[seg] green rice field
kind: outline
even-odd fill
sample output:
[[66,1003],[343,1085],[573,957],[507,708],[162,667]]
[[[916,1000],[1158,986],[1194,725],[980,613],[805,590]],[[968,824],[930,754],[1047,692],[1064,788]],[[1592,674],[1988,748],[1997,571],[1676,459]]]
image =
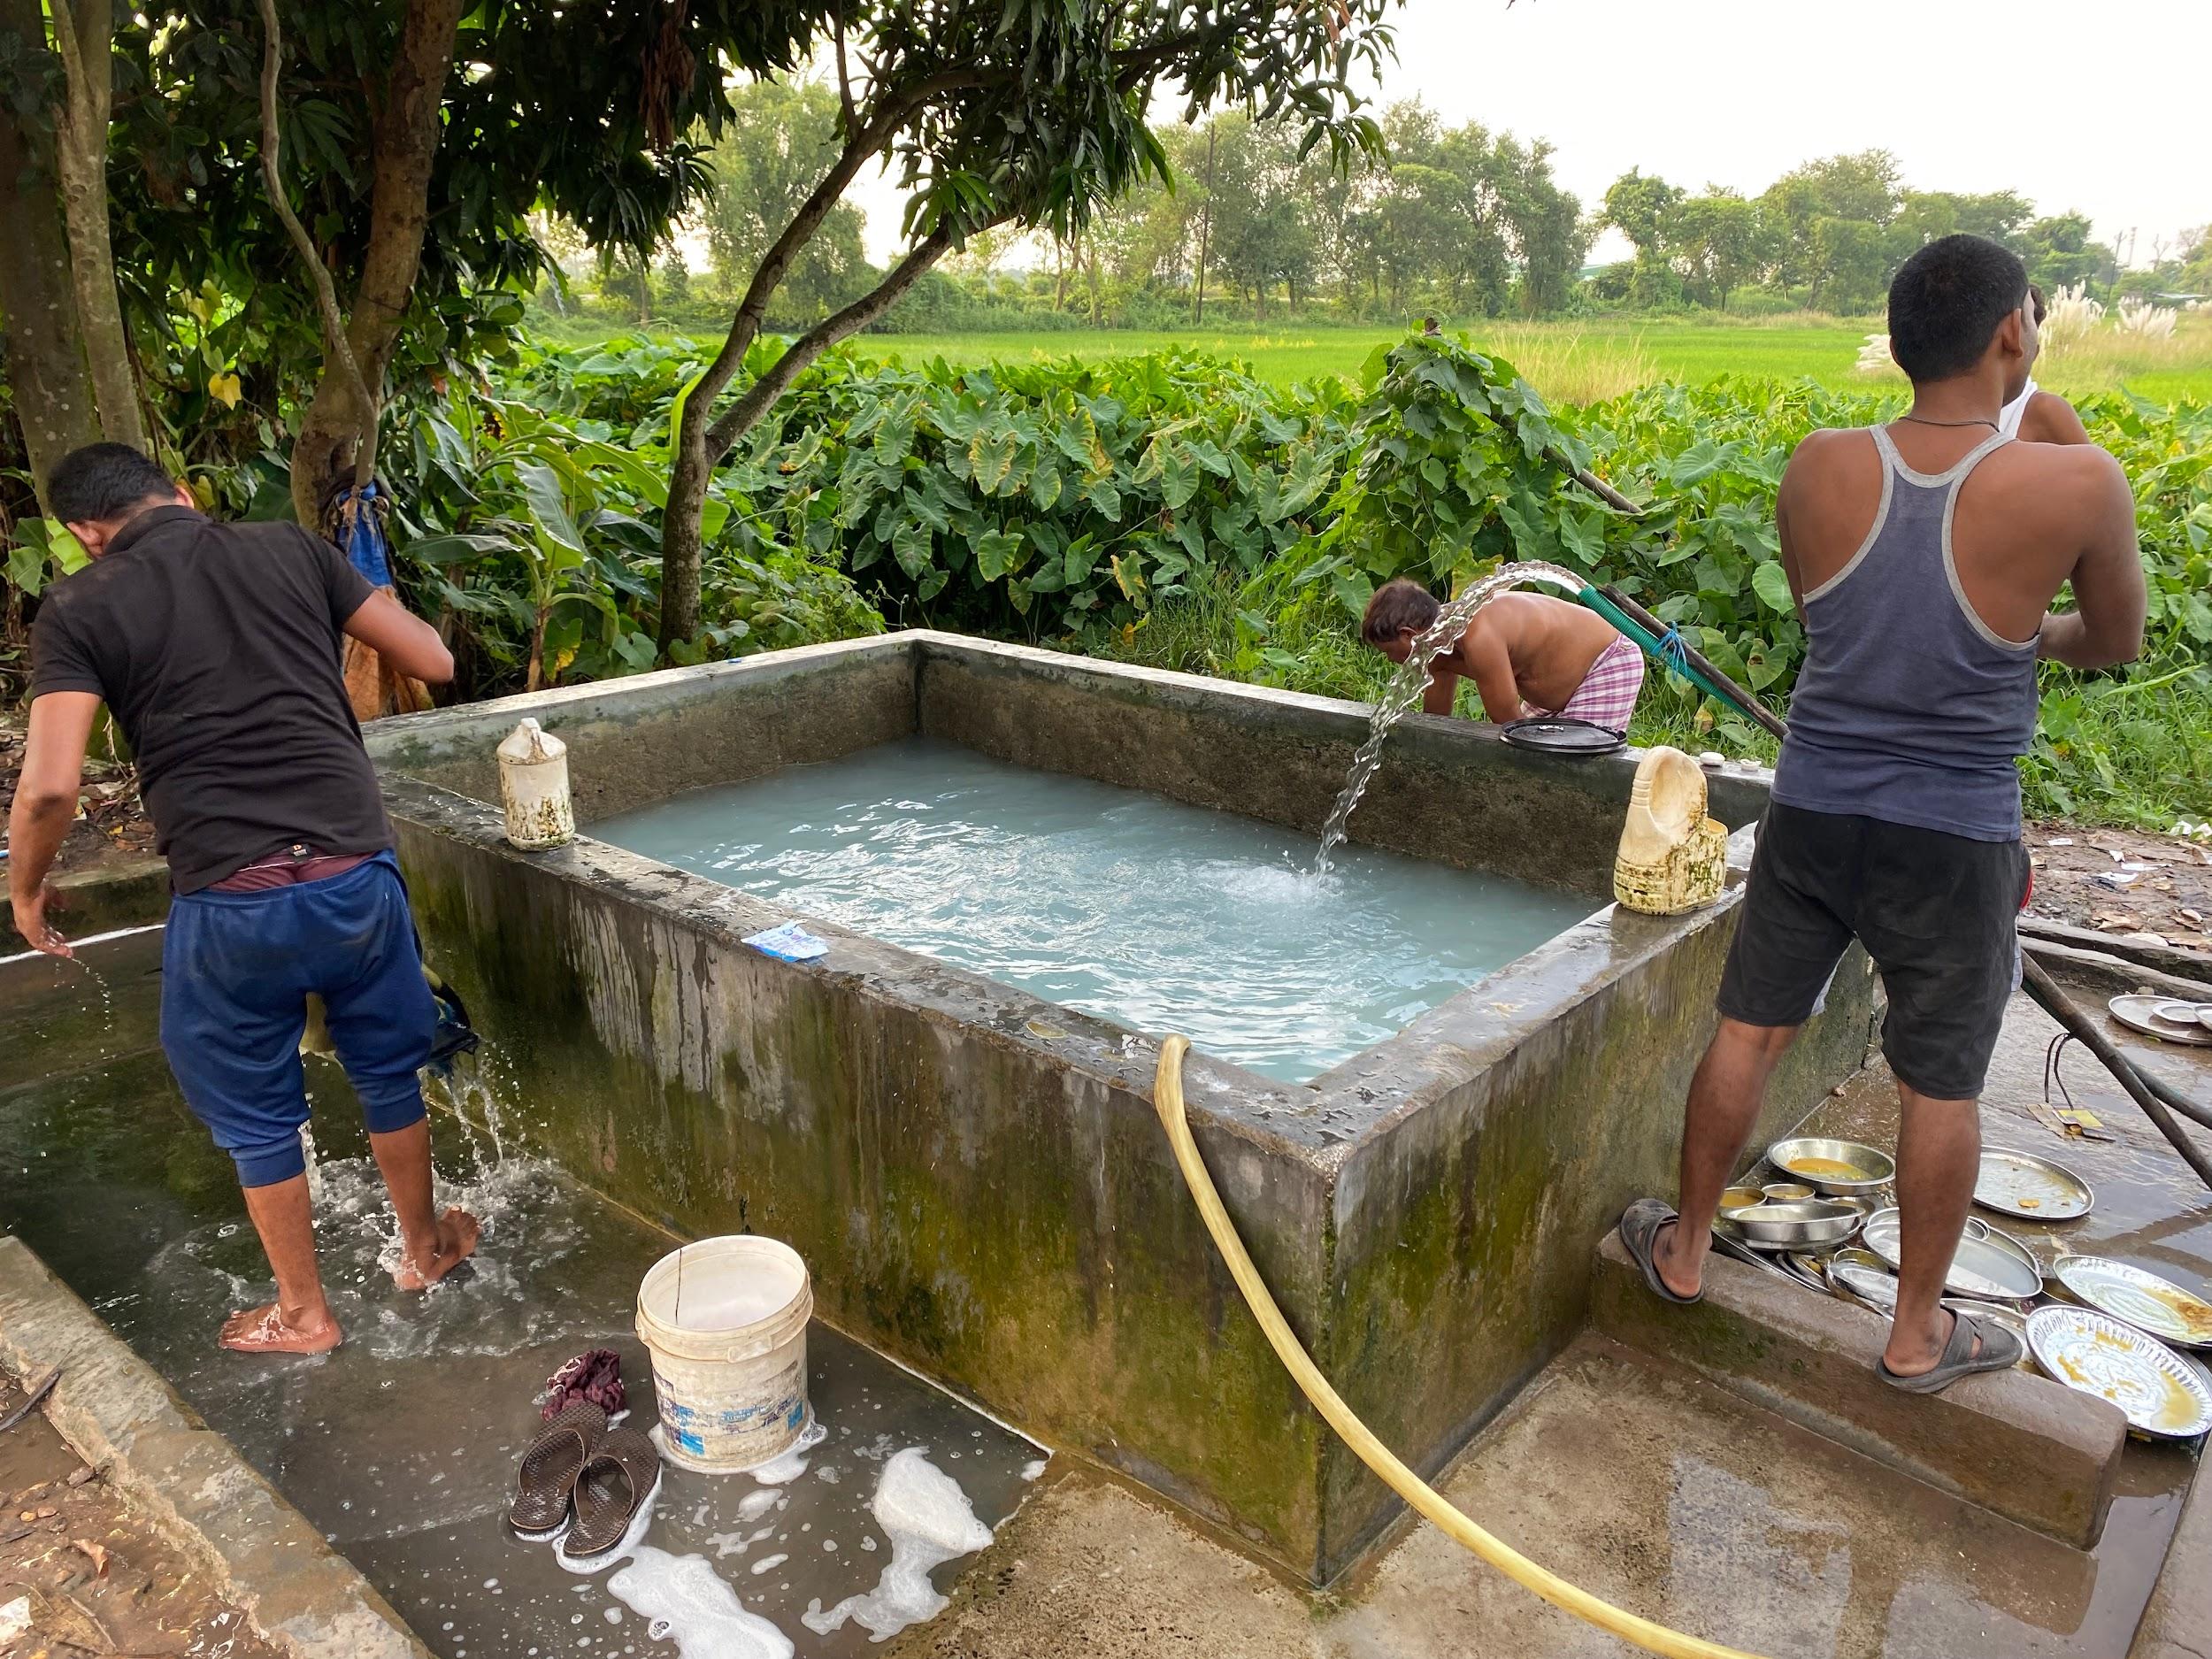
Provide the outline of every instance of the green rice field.
[[[1839,319],[1809,313],[1740,321],[1632,318],[1528,323],[1478,321],[1450,326],[1471,334],[1482,348],[1507,358],[1555,403],[1594,401],[1663,380],[1700,385],[1724,375],[1815,379],[1832,387],[1902,385],[1901,376],[1865,374],[1855,367],[1860,347],[1880,319]],[[955,365],[1076,357],[1100,358],[1179,347],[1240,359],[1263,378],[1286,384],[1327,375],[1353,376],[1376,345],[1401,337],[1399,330],[1380,326],[1302,326],[1286,322],[1271,327],[1171,331],[1070,330],[948,334],[869,334],[856,342],[862,354],[919,362],[941,357]],[[2193,316],[2165,342],[2133,342],[2108,326],[2064,355],[2039,364],[2038,380],[2053,390],[2077,393],[2126,388],[2160,403],[2184,398],[2212,400],[2212,316]],[[575,342],[643,332],[667,339],[682,331],[567,323],[545,331],[549,338]]]

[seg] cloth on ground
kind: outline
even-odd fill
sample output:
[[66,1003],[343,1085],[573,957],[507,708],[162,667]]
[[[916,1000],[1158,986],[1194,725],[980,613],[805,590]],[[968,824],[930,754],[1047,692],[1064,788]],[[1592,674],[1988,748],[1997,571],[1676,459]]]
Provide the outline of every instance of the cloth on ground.
[[322,999],[333,1046],[361,1102],[368,1129],[380,1133],[407,1128],[426,1116],[417,1073],[431,1056],[438,1010],[421,964],[406,895],[395,858],[386,851],[348,872],[319,880],[252,892],[184,894],[173,900],[164,946],[161,1044],[188,1104],[236,1163],[242,1187],[272,1185],[304,1172],[299,1130],[310,1116],[299,1051],[310,995]]
[[565,1409],[581,1400],[597,1406],[611,1418],[626,1409],[626,1392],[620,1376],[620,1360],[616,1351],[597,1348],[578,1356],[563,1364],[547,1381],[547,1394],[541,1409],[541,1418],[549,1423]]
[[1562,709],[1555,710],[1527,707],[1530,717],[1581,719],[1617,733],[1625,733],[1644,680],[1644,655],[1634,642],[1624,636],[1617,638],[1594,660],[1579,688]]

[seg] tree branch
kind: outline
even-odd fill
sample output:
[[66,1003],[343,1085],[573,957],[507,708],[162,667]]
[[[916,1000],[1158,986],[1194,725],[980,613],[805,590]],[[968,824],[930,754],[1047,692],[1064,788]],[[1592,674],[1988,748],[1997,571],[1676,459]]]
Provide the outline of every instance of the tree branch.
[[799,339],[733,403],[729,411],[706,430],[710,461],[719,457],[761,418],[803,370],[832,345],[866,326],[890,308],[922,274],[933,266],[952,246],[952,233],[941,227],[914,247],[871,292],[824,319]]
[[795,257],[810,240],[866,162],[879,154],[904,122],[933,99],[987,79],[979,71],[949,71],[926,79],[880,109],[864,129],[850,136],[840,156],[762,257],[719,350],[695,383],[687,403],[683,424],[688,427],[695,421],[705,440],[711,442],[713,427],[707,426],[714,402],[737,374]]
[[366,434],[356,454],[355,485],[357,489],[373,478],[379,404],[364,378],[347,336],[346,325],[333,278],[309,234],[289,203],[280,170],[280,139],[277,92],[281,51],[280,28],[273,0],[258,0],[265,36],[260,77],[261,160],[263,177],[273,206],[311,276],[325,335],[326,349],[334,356],[365,417]]
[[843,5],[841,0],[834,12],[834,42],[840,96],[845,132],[849,134],[854,131],[856,119],[852,97],[847,57],[846,34]]

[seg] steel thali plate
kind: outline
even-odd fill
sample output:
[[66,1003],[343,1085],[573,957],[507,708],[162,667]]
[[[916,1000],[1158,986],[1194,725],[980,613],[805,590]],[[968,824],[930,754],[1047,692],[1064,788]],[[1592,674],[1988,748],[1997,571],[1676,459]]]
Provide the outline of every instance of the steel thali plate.
[[2212,1348],[2212,1304],[2163,1278],[2125,1263],[2088,1255],[2062,1256],[2052,1273],[2072,1296],[2093,1308],[2168,1343],[2196,1348]]
[[2052,1221],[2071,1220],[2090,1212],[2095,1198],[2088,1181],[2060,1164],[2034,1155],[2002,1148],[1986,1148],[1982,1153],[1973,1195],[1975,1202],[2000,1213],[2032,1220]]
[[2095,1310],[2053,1304],[2034,1311],[2026,1322],[2030,1346],[2038,1364],[2050,1376],[2074,1389],[2108,1400],[2121,1409],[2132,1429],[2162,1439],[2189,1440],[2212,1430],[2212,1388],[2189,1363],[2156,1339]]

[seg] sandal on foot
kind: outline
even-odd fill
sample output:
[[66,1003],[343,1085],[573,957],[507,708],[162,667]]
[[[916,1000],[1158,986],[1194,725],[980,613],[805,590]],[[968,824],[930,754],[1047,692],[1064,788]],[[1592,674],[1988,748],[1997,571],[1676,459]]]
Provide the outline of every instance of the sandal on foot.
[[526,1445],[518,1465],[516,1493],[507,1509],[507,1525],[517,1536],[533,1542],[557,1537],[569,1525],[572,1494],[580,1474],[609,1434],[608,1416],[597,1406],[580,1402],[564,1409]]
[[[1902,1390],[1917,1394],[1937,1394],[1962,1377],[1976,1373],[2007,1370],[2017,1363],[2023,1354],[2022,1343],[2012,1333],[1969,1313],[1955,1313],[1952,1333],[1935,1366],[1926,1372],[1903,1377],[1893,1371],[1883,1359],[1878,1359],[1878,1371],[1886,1382]],[[1980,1353],[1975,1353],[1975,1340],[1980,1338]]]
[[648,1514],[660,1482],[662,1459],[646,1434],[626,1427],[608,1433],[576,1481],[573,1494],[575,1518],[559,1548],[565,1565],[588,1571],[616,1557],[630,1545]]
[[1622,1242],[1642,1273],[1649,1287],[1665,1301],[1679,1305],[1691,1305],[1701,1301],[1702,1290],[1691,1296],[1679,1295],[1666,1285],[1655,1264],[1655,1253],[1657,1236],[1665,1225],[1679,1221],[1677,1212],[1659,1200],[1646,1198],[1633,1202],[1623,1215],[1618,1228]]

